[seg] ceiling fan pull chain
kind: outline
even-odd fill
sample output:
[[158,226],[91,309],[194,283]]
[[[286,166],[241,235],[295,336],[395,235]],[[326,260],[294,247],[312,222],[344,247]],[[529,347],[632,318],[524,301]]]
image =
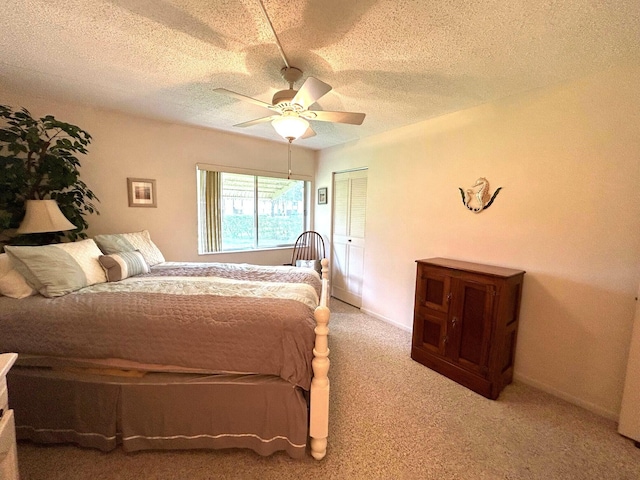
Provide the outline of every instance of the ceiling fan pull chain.
[[288,144],[288,175],[287,179],[290,179],[291,177],[291,149],[292,139],[289,139]]

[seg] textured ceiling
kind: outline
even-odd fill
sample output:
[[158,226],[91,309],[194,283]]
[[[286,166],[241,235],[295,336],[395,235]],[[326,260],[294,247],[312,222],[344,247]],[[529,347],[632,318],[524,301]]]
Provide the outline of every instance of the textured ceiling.
[[[304,78],[311,75],[331,85],[334,89],[318,101],[315,109],[363,112],[367,115],[362,126],[311,122],[317,136],[296,141],[300,146],[321,149],[536,88],[578,78],[619,63],[640,63],[640,1],[636,0],[477,0],[262,0],[290,64],[304,71]],[[232,125],[271,114],[268,109],[212,92],[221,87],[270,103],[275,91],[287,88],[279,73],[284,63],[258,0],[3,0],[0,18],[0,87],[52,98],[282,141],[269,123],[241,129]]]

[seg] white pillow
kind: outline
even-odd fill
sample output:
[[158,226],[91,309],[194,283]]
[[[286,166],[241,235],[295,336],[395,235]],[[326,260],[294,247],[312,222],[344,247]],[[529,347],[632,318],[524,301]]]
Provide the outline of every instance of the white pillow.
[[8,296],[9,297],[19,299],[37,294],[37,291],[32,288],[18,271],[13,268],[10,258],[5,252],[0,255],[0,295]]

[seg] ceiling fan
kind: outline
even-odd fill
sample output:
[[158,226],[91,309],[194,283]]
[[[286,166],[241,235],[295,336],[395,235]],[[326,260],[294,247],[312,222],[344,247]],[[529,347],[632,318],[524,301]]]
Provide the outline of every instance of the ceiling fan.
[[313,137],[315,133],[309,124],[308,120],[361,125],[365,117],[365,113],[315,110],[309,109],[315,102],[330,91],[333,87],[313,77],[308,77],[298,91],[292,86],[301,78],[303,73],[300,69],[290,66],[285,66],[281,71],[282,78],[289,83],[289,88],[275,93],[271,104],[222,88],[215,88],[215,92],[264,107],[274,111],[272,115],[234,125],[236,127],[249,127],[260,123],[271,122],[277,132],[291,143],[294,139]]

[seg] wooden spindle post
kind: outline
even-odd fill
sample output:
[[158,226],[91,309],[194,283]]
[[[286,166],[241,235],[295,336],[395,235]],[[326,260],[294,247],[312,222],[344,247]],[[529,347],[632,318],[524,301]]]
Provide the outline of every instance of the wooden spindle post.
[[330,385],[328,374],[330,364],[328,342],[330,311],[327,305],[329,296],[328,259],[322,259],[322,291],[319,305],[314,313],[316,323],[315,332],[316,336],[312,366],[314,374],[311,385],[310,429],[311,445],[311,454],[317,461],[325,457],[327,445],[329,414],[329,395]]

